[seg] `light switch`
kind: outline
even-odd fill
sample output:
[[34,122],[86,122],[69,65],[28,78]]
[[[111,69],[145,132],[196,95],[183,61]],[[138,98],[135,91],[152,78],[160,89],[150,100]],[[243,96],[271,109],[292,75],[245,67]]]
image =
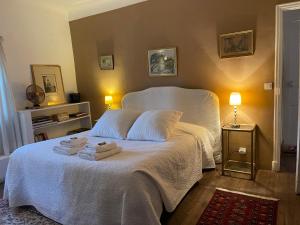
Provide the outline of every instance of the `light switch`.
[[243,155],[247,154],[247,151],[245,147],[239,147],[239,151],[238,149],[239,154]]
[[272,90],[273,88],[273,83],[271,82],[267,83],[264,83],[264,90]]

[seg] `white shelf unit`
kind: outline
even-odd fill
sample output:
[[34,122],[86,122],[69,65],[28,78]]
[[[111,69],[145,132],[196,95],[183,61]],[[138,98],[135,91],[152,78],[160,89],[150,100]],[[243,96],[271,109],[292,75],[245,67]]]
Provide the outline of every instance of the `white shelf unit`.
[[[19,111],[18,112],[19,119],[21,127],[21,133],[24,146],[26,144],[34,143],[34,135],[40,133],[46,133],[49,139],[64,136],[70,131],[81,128],[86,128],[90,129],[92,126],[90,107],[90,102],[81,102],[79,103],[74,103],[58,105],[38,108],[39,109],[31,109]],[[75,118],[71,118],[67,120],[59,122],[48,124],[38,128],[34,128],[32,122],[32,117],[43,116],[50,116],[55,115],[59,113],[64,113],[67,112],[68,114],[80,112],[84,112],[88,114],[81,117]]]

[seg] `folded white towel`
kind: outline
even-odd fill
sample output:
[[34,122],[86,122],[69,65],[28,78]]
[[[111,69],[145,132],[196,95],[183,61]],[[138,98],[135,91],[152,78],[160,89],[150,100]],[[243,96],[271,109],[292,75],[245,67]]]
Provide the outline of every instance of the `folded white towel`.
[[80,158],[89,160],[93,161],[97,161],[111,156],[117,154],[121,152],[121,148],[119,147],[118,147],[111,150],[99,153],[90,153],[83,150],[78,153],[78,155]]
[[69,148],[71,147],[59,146],[54,146],[53,151],[60,154],[68,155],[72,155],[76,154],[84,148],[84,146],[78,147],[73,147]]
[[61,141],[60,142],[61,145],[67,147],[76,147],[80,146],[81,148],[81,146],[86,144],[88,140],[86,137],[80,138],[75,137],[71,138],[69,140],[65,140]]
[[108,151],[114,149],[118,147],[116,143],[115,142],[111,142],[111,143],[100,144],[96,145],[87,144],[85,147],[85,151],[91,153],[99,153]]

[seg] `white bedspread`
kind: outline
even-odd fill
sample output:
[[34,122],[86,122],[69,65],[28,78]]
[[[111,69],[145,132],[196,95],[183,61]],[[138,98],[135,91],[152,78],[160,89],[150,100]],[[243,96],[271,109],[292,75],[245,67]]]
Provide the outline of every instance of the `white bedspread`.
[[[207,130],[203,128],[195,129],[182,124],[171,139],[166,142],[157,142],[114,140],[124,149],[120,154],[98,161],[90,161],[82,159],[77,156],[68,156],[56,154],[51,149],[64,138],[60,138],[24,146],[16,150],[11,156],[7,170],[4,197],[9,200],[10,207],[26,205],[33,205],[46,216],[62,224],[83,225],[156,225],[160,224],[160,217],[164,206],[168,212],[173,211],[187,192],[202,176],[202,150],[212,156],[212,151]],[[99,142],[113,140],[88,136],[87,131],[76,136],[87,136],[90,143],[95,144]]]

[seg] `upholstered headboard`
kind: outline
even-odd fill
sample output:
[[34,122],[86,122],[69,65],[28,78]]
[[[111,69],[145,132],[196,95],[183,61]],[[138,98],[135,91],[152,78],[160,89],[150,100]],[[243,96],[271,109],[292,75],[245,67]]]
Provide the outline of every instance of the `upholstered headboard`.
[[122,100],[122,108],[129,109],[134,109],[144,111],[154,109],[172,109],[180,111],[184,113],[181,121],[186,122],[193,123],[205,127],[215,134],[215,135],[219,136],[221,128],[220,124],[219,101],[217,95],[210,91],[201,89],[188,89],[176,87],[155,87],[136,92],[129,93],[124,96]]

